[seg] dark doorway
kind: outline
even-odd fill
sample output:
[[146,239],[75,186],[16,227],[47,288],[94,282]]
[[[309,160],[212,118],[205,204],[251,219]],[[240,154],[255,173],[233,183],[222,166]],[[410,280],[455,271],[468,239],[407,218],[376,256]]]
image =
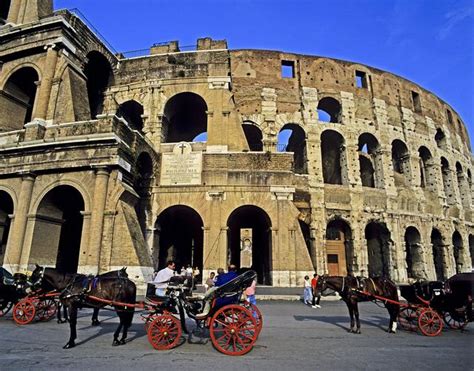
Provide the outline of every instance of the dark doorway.
[[391,241],[389,229],[384,224],[376,222],[370,222],[365,229],[365,237],[367,242],[369,273],[369,277],[380,276],[390,277],[390,249]]
[[147,217],[151,209],[150,198],[153,173],[153,163],[150,155],[146,152],[142,152],[138,157],[136,161],[134,184],[134,188],[140,198],[135,207],[142,233],[146,242],[147,238],[146,234],[147,222]]
[[5,24],[7,22],[10,6],[11,1],[9,0],[2,0],[0,3],[0,26]]
[[445,276],[444,263],[444,248],[443,237],[438,229],[433,228],[431,235],[431,242],[432,248],[433,260],[436,276],[436,280],[440,281],[444,281],[447,277]]
[[342,175],[343,159],[345,159],[344,146],[344,138],[338,132],[331,130],[326,130],[321,135],[321,151],[324,183],[331,184],[344,184]]
[[303,129],[299,125],[293,124],[285,124],[282,128],[278,136],[278,141],[277,150],[280,152],[293,152],[293,169],[295,173],[303,174],[307,173],[307,163],[306,140],[306,135]]
[[242,126],[250,151],[263,151],[262,133],[260,129],[253,123],[249,121],[245,121]]
[[120,105],[117,111],[116,116],[121,117],[126,120],[131,128],[138,131],[142,131],[143,127],[143,121],[142,117],[144,110],[142,105],[134,100],[130,100],[125,102]]
[[112,81],[112,69],[109,62],[105,56],[98,52],[92,51],[87,56],[87,63],[84,72],[87,78],[87,87],[91,118],[95,119],[98,114],[102,113],[103,109],[104,96],[104,92],[107,87]]
[[258,207],[249,205],[247,206],[242,206],[233,211],[229,218],[227,224],[228,228],[228,262],[237,265],[240,269],[241,265],[241,251],[244,247],[245,242],[242,239],[242,230],[252,230],[249,234],[251,237],[251,267],[257,272],[259,284],[272,285],[271,275],[272,265],[271,242],[271,222],[266,212]]
[[[336,219],[328,222],[326,229],[326,250],[329,275],[331,271],[336,275],[344,276],[355,271],[357,267],[354,267],[354,259],[352,237],[352,233],[349,225],[343,219]],[[337,261],[338,265],[329,261],[329,255],[337,255],[338,257]]]
[[406,260],[407,264],[407,274],[408,278],[419,279],[426,279],[426,273],[424,267],[424,262],[422,249],[421,242],[421,237],[419,232],[416,228],[412,227],[407,227],[405,234]]
[[474,235],[470,234],[469,237],[469,248],[471,260],[471,269],[474,269]]
[[3,191],[0,191],[0,267],[4,262],[4,258],[7,245],[8,239],[11,223],[10,215],[12,215],[14,206],[13,201],[9,194]]
[[463,241],[461,236],[459,232],[455,230],[452,237],[453,251],[456,268],[456,273],[460,273],[463,272],[463,256],[462,258],[463,250]]
[[43,198],[38,208],[35,218],[35,224],[32,245],[29,261],[29,264],[37,264],[50,266],[54,265],[61,271],[67,273],[73,273],[77,272],[78,263],[81,241],[83,218],[81,213],[84,209],[84,202],[81,193],[71,186],[63,185],[55,188],[48,192]]
[[167,260],[172,260],[176,262],[176,269],[179,270],[183,267],[190,265],[194,267],[198,267],[201,272],[203,271],[203,222],[199,214],[193,209],[187,206],[182,205],[178,205],[167,208],[160,214],[155,224],[155,236],[154,247],[159,250],[158,259],[158,269],[165,268]]

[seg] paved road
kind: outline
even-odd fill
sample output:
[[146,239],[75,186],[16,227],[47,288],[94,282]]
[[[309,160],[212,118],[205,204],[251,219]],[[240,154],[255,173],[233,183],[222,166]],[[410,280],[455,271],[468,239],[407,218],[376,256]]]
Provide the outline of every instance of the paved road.
[[54,322],[33,324],[21,327],[14,324],[10,316],[0,319],[0,370],[43,369],[68,369],[123,370],[132,368],[142,371],[162,368],[212,370],[348,370],[474,370],[474,324],[470,324],[470,332],[444,331],[439,337],[430,338],[417,334],[400,331],[394,336],[384,331],[389,321],[386,310],[369,303],[361,303],[362,335],[348,334],[348,311],[342,302],[322,302],[324,308],[315,310],[298,302],[260,302],[259,306],[264,314],[264,328],[254,349],[244,357],[231,357],[220,354],[210,345],[184,344],[170,351],[154,351],[148,341],[142,324],[137,314],[130,333],[130,342],[124,346],[112,347],[110,342],[118,319],[110,312],[102,312],[102,327],[90,327],[90,310],[81,311],[78,327],[79,346],[70,350],[62,350],[62,346],[67,341],[69,332],[67,325],[59,325]]

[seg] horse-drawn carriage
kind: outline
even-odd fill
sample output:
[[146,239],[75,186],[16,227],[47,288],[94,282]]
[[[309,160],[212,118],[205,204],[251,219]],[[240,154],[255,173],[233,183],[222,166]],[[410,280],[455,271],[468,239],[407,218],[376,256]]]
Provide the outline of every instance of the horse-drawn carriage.
[[[196,333],[200,336],[208,329],[213,346],[219,351],[228,355],[243,355],[251,350],[258,337],[263,325],[261,313],[255,305],[241,301],[242,292],[250,286],[257,274],[253,271],[247,271],[220,287],[216,287],[210,290],[202,297],[187,297],[185,285],[178,281],[172,281],[168,288],[168,297],[161,302],[151,301],[153,310],[144,317],[148,338],[154,348],[160,350],[170,349],[178,345],[183,331],[187,332],[185,315],[196,322]],[[179,320],[174,315],[179,314]]]
[[[144,310],[143,317],[149,341],[154,348],[159,350],[172,349],[180,343],[183,330],[187,334],[186,316],[196,322],[196,328],[202,332],[208,330],[214,347],[221,352],[230,355],[243,355],[250,351],[257,339],[262,327],[262,315],[256,306],[240,301],[243,292],[256,277],[255,271],[247,271],[222,286],[211,289],[202,297],[193,297],[189,295],[191,291],[180,276],[170,281],[166,297],[152,297],[143,302],[136,302],[136,288],[134,283],[128,279],[125,269],[106,273],[90,279],[83,275],[73,274],[62,274],[51,268],[37,267],[32,275],[33,286],[44,290],[52,285],[58,287],[67,282],[60,295],[61,302],[68,308],[71,333],[70,338],[64,348],[71,348],[75,346],[77,317],[77,309],[84,307],[95,308],[95,316],[99,308],[106,306],[114,307],[120,319],[120,323],[114,334],[113,345],[121,345],[126,343],[127,331],[131,324],[135,309]],[[120,340],[118,338],[123,328],[123,334]]]
[[27,280],[27,276],[21,273],[17,273],[13,275],[4,268],[0,266],[0,317],[1,317],[8,313],[13,306],[21,299],[26,295]]
[[58,311],[59,305],[59,292],[55,291],[47,292],[38,291],[40,292],[32,292],[18,301],[13,308],[13,318],[16,323],[20,325],[25,325],[31,323],[36,318],[37,321],[49,321],[55,316]]
[[398,322],[403,329],[413,331],[420,330],[425,336],[435,336],[441,333],[443,326],[443,321],[449,328],[456,329],[464,329],[467,324],[473,321],[472,303],[474,290],[474,273],[462,273],[453,276],[444,282],[437,281],[425,282],[420,282],[410,285],[404,285],[400,286],[401,295],[408,301],[399,313]]

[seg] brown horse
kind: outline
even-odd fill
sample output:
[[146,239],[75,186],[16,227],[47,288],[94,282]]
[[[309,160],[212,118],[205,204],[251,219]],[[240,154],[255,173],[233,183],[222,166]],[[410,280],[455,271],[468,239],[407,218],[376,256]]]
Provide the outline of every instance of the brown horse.
[[[377,299],[373,296],[383,297],[398,302],[398,294],[396,285],[389,279],[384,277],[362,278],[358,278],[351,276],[332,276],[324,275],[319,278],[315,291],[315,295],[321,294],[328,289],[338,292],[342,299],[346,303],[350,315],[351,323],[349,332],[360,334],[360,322],[359,317],[358,302],[367,301],[374,301]],[[377,300],[383,302],[390,315],[390,324],[388,330],[389,333],[395,333],[397,324],[397,318],[400,306],[397,304],[381,300]]]

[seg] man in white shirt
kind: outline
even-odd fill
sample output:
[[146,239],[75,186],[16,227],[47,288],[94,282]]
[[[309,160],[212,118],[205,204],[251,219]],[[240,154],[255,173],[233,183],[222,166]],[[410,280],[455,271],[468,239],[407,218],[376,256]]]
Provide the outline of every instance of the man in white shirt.
[[174,261],[168,261],[167,263],[167,267],[159,271],[156,275],[153,282],[154,282],[156,289],[156,295],[159,296],[165,296],[166,291],[170,278],[174,276],[175,274],[175,265]]

